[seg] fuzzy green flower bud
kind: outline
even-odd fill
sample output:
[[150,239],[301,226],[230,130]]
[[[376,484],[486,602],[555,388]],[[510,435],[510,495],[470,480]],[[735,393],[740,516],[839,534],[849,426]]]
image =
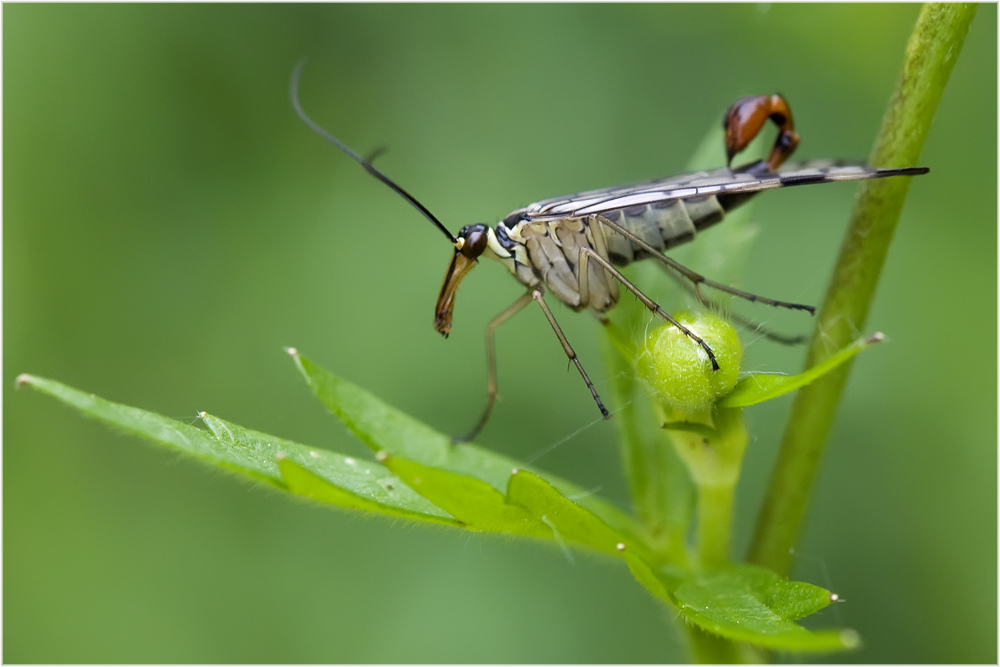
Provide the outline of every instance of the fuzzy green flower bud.
[[735,330],[728,322],[714,315],[682,313],[675,316],[677,321],[704,340],[712,350],[719,365],[719,370],[713,370],[707,352],[695,341],[674,325],[667,322],[649,333],[639,349],[635,365],[640,375],[657,395],[661,403],[673,412],[672,419],[679,421],[693,421],[711,424],[711,412],[715,401],[731,391],[737,382],[742,358],[742,346]]

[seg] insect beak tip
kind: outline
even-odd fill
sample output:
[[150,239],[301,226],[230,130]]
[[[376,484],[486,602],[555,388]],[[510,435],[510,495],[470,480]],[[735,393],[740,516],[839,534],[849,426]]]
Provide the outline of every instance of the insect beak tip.
[[456,250],[442,285],[435,311],[435,317],[434,326],[437,331],[447,338],[450,332],[453,314],[455,296],[459,285],[463,278],[477,263],[476,259],[467,257],[460,250]]
[[451,322],[450,312],[444,313],[440,312],[436,314],[434,325],[435,330],[439,333],[446,339],[450,336]]

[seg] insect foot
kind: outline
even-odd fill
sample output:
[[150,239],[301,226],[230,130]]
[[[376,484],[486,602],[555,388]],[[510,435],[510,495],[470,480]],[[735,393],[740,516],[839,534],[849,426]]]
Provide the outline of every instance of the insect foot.
[[651,331],[638,348],[635,367],[648,386],[656,393],[661,406],[673,414],[668,415],[668,421],[696,422],[711,425],[713,407],[716,400],[732,391],[737,382],[742,358],[742,347],[735,329],[726,320],[711,314],[680,313],[675,319],[705,341],[713,350],[719,365],[719,370],[713,371],[709,358],[703,348],[677,327],[668,323]]

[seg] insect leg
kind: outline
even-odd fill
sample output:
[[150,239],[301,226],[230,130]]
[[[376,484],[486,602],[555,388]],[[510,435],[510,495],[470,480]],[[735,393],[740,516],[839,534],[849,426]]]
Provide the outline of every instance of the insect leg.
[[775,300],[731,287],[711,280],[671,259],[620,225],[603,216],[596,216],[600,223],[617,232],[662,262],[680,273],[694,284],[697,291],[701,284],[747,300],[773,306],[806,311],[812,315],[816,311],[813,306]]
[[530,297],[536,301],[542,309],[559,340],[569,360],[576,366],[592,395],[604,418],[609,420],[611,416],[603,404],[594,386],[579,360],[575,352],[562,331],[544,300],[541,288],[535,288],[530,293]]
[[[737,313],[729,312],[724,316],[746,329],[753,331],[774,342],[785,345],[798,345],[806,341],[805,335],[786,335],[771,330],[764,325],[753,320],[744,317]],[[665,271],[680,287],[696,297],[702,305],[716,313],[722,313],[724,309],[721,304],[705,296],[693,285],[679,277],[675,271]]]
[[702,347],[710,358],[713,370],[719,370],[719,365],[713,352],[706,342],[689,329],[681,324],[667,313],[657,304],[631,283],[623,274],[613,267],[610,263],[591,248],[586,247],[580,249],[579,258],[580,275],[584,275],[588,267],[588,259],[592,258],[599,263],[630,291],[634,293],[654,314],[658,315],[672,324]]
[[522,310],[532,301],[531,293],[526,293],[511,305],[491,320],[487,326],[486,334],[488,384],[488,396],[486,404],[479,420],[470,432],[462,436],[455,436],[451,439],[453,444],[470,441],[476,437],[485,425],[491,412],[497,392],[495,341],[494,336],[495,329]]

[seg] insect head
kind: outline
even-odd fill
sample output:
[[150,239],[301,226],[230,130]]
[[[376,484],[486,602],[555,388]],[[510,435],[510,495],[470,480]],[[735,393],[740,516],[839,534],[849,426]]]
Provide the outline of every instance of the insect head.
[[478,262],[478,257],[482,255],[488,244],[488,227],[483,224],[475,224],[463,227],[459,232],[455,244],[455,252],[446,275],[439,295],[435,312],[434,326],[437,331],[446,337],[450,334],[455,297],[459,283]]

